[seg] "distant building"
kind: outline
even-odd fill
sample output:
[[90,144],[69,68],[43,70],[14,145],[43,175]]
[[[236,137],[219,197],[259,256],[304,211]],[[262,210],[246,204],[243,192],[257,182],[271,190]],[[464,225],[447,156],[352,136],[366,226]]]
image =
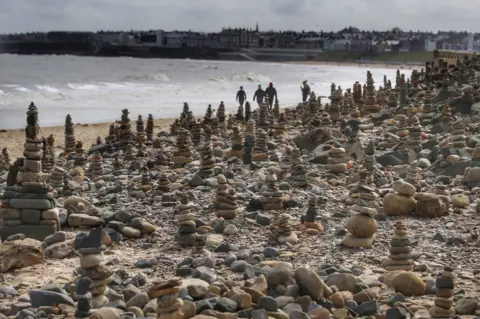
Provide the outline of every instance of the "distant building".
[[219,41],[220,45],[224,47],[239,48],[255,48],[259,47],[260,41],[260,37],[258,32],[251,30],[234,28],[236,29],[228,28],[229,29],[224,29],[220,32],[219,37]]
[[188,32],[174,31],[172,32],[165,32],[165,42],[166,46],[171,47],[181,47],[186,46],[186,40],[188,36]]
[[146,33],[142,33],[140,36],[142,45],[153,46],[164,46],[166,41],[165,40],[165,32],[162,30],[157,30],[153,31],[150,31]]

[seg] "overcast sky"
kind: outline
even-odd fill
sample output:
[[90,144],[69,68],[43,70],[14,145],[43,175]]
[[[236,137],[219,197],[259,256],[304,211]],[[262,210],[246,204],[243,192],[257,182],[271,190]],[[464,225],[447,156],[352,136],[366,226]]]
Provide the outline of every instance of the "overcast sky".
[[223,27],[254,27],[258,20],[260,30],[274,29],[279,30],[291,29],[296,30],[338,30],[345,26],[351,25],[364,29],[384,30],[397,26],[406,30],[455,30],[480,31],[478,23],[478,12],[480,12],[480,1],[454,0],[313,0],[0,0],[0,33],[59,30],[81,30],[85,31],[108,30],[147,29],[214,31],[218,31]]

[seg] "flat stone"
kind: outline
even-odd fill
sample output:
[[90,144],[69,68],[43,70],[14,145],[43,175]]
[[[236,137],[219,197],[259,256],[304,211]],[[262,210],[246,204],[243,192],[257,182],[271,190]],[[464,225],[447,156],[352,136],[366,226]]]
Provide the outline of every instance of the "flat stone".
[[30,209],[47,210],[52,208],[55,207],[55,203],[53,200],[43,199],[12,199],[9,201],[9,205],[11,208],[24,209]]
[[33,209],[23,209],[22,208],[21,217],[22,224],[32,225],[36,225],[40,223],[42,212],[41,210]]
[[29,292],[30,301],[33,308],[38,308],[42,306],[49,306],[63,304],[74,306],[75,304],[73,300],[67,295],[62,294],[55,292],[43,290],[38,290],[36,289]]
[[13,235],[18,234],[24,234],[26,237],[42,241],[48,236],[53,234],[57,230],[56,226],[50,225],[11,225],[13,226],[0,227],[0,238],[7,238]]

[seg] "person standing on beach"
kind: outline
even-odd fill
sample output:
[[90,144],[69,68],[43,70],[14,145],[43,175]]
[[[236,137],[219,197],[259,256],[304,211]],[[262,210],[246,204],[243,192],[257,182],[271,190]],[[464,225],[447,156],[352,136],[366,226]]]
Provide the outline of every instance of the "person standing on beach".
[[301,87],[302,95],[302,99],[304,104],[306,102],[308,98],[311,93],[311,90],[309,84],[308,86],[307,80],[304,80]]
[[261,85],[258,85],[258,89],[255,92],[253,98],[254,101],[258,101],[257,102],[259,106],[259,108],[262,104],[265,96],[265,92],[262,88]]
[[241,86],[239,91],[237,92],[236,99],[239,103],[242,108],[243,108],[244,103],[247,98],[245,91],[243,90],[243,86]]
[[269,86],[265,91],[265,93],[269,98],[269,108],[272,109],[273,103],[275,98],[276,100],[277,96],[277,92],[275,88],[273,87],[273,83],[271,82],[270,81]]

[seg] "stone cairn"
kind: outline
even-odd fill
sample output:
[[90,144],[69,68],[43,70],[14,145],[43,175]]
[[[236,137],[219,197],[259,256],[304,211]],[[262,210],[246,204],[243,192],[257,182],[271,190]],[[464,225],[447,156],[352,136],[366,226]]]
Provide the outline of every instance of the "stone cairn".
[[[327,112],[321,114],[317,113],[310,118],[312,119],[308,122],[307,126],[308,130],[312,131],[313,130],[322,126],[326,126],[328,125],[323,125],[322,121],[325,115],[330,120],[330,116]],[[331,125],[332,121],[330,121],[330,123]]]
[[331,102],[329,106],[328,111],[330,118],[333,122],[340,120],[341,116],[341,107],[342,101],[343,99],[342,94],[340,89],[334,89],[330,97],[328,98],[332,101]]
[[129,110],[127,109],[123,109],[120,123],[119,140],[122,144],[131,144],[133,140],[133,134],[131,128],[131,122],[129,116]]
[[346,228],[349,232],[343,240],[343,245],[352,248],[366,248],[371,246],[375,237],[377,230],[377,224],[375,218],[374,218],[377,213],[376,195],[374,189],[366,185],[367,184],[366,179],[369,173],[364,170],[360,172],[360,180],[355,188],[350,195],[353,199],[354,197],[353,204],[350,208],[351,217],[346,222]]
[[153,115],[151,114],[149,114],[147,120],[146,130],[146,134],[147,142],[150,143],[153,141],[154,126],[154,122]]
[[143,119],[141,115],[138,115],[138,117],[136,123],[136,138],[137,142],[140,142],[145,143],[146,141],[146,136]]
[[420,169],[418,167],[416,162],[415,161],[411,163],[407,169],[405,180],[407,182],[412,185],[418,190],[419,186],[418,183],[418,174]]
[[170,166],[171,163],[170,158],[167,153],[164,149],[159,149],[156,154],[155,157],[155,165],[158,166]]
[[41,161],[42,165],[42,172],[45,173],[49,173],[51,172],[53,168],[53,164],[52,159],[50,155],[49,150],[47,146],[46,140],[44,140],[43,143],[43,152]]
[[106,142],[109,143],[113,144],[114,143],[117,141],[116,130],[115,124],[111,124],[109,128],[109,132],[107,137],[105,139]]
[[178,131],[176,144],[177,148],[173,155],[174,168],[179,168],[184,166],[184,165],[193,162],[193,155],[191,149],[191,133],[184,129]]
[[305,215],[301,217],[301,221],[305,226],[306,230],[307,228],[307,233],[314,235],[319,234],[319,233],[324,231],[323,225],[319,224],[321,223],[316,222],[317,213],[317,209],[316,207],[317,203],[317,199],[315,196],[311,196],[308,202],[307,210]]
[[422,130],[422,126],[421,126],[417,116],[413,114],[412,119],[412,125],[408,130],[408,134],[407,138],[405,142],[405,148],[414,150],[417,154],[418,153],[422,151],[422,143],[421,138]]
[[286,127],[287,121],[284,113],[281,113],[278,118],[278,121],[275,126],[273,134],[274,137],[278,137],[283,135],[286,131]]
[[431,120],[434,114],[433,102],[433,98],[432,94],[430,90],[427,90],[424,97],[423,102],[423,110],[422,114],[419,115],[419,117],[421,124],[425,126],[431,124]]
[[444,269],[442,274],[437,278],[435,282],[436,292],[436,296],[434,299],[434,306],[429,309],[429,312],[432,318],[453,318],[455,315],[455,311],[453,299],[454,295],[454,281],[455,277],[452,268],[447,266]]
[[41,162],[42,154],[42,143],[43,139],[38,136],[40,129],[38,122],[38,111],[33,101],[28,108],[27,115],[27,125],[25,129],[26,140],[25,141],[23,154],[25,158],[17,159],[14,165],[19,168],[15,181],[11,181],[16,185],[11,185],[7,182],[7,187],[3,197],[2,205],[0,209],[0,214],[3,218],[0,228],[0,238],[7,238],[12,235],[21,233],[28,237],[42,241],[48,236],[59,230],[60,226],[59,213],[52,193],[50,187],[45,183],[46,177],[42,172],[42,166]]
[[304,160],[303,161],[301,152],[298,148],[294,148],[291,152],[291,161],[292,165],[290,169],[291,175],[289,178],[289,183],[294,187],[299,187],[303,188],[308,186],[308,179],[306,175],[307,173]]
[[75,294],[76,299],[77,303],[75,314],[75,318],[88,318],[90,315],[92,294],[89,291],[90,287],[93,282],[90,278],[86,277],[81,277],[78,281]]
[[296,234],[292,231],[292,227],[289,222],[290,218],[289,214],[281,214],[278,219],[278,223],[276,226],[274,223],[270,229],[269,240],[269,244],[273,245],[280,244],[284,244],[288,243],[291,244],[295,244],[298,242],[298,238]]
[[211,125],[213,114],[213,113],[211,105],[208,105],[205,116],[204,115],[203,123],[201,124],[207,125]]
[[388,105],[387,103],[388,108],[392,109],[396,109],[398,105],[397,96],[395,92],[396,91],[392,91],[394,90],[390,91],[388,98]]
[[192,212],[193,204],[188,199],[186,195],[182,195],[178,209],[177,224],[179,228],[176,237],[177,242],[183,247],[189,247],[194,246],[195,242],[195,237],[197,232],[196,225],[196,215]]
[[153,281],[152,286],[148,289],[148,294],[151,300],[156,300],[157,310],[156,308],[157,318],[160,319],[171,319],[184,318],[184,313],[181,309],[184,303],[183,299],[179,298],[179,293],[181,289],[182,281],[180,278],[172,278],[165,281],[161,280]]
[[126,161],[134,161],[136,158],[136,154],[134,153],[133,146],[131,143],[129,143],[125,145],[125,151],[123,154],[123,160]]
[[412,251],[409,234],[406,226],[402,220],[398,220],[394,225],[394,235],[390,241],[390,245],[389,250],[390,254],[387,259],[383,260],[383,265],[387,271],[395,271],[400,270],[409,271],[413,270],[414,265],[413,258],[411,253]]
[[259,128],[266,130],[268,129],[267,116],[268,109],[268,105],[265,101],[264,103],[260,105],[259,109],[258,118],[256,125]]
[[54,188],[57,192],[61,194],[63,191],[63,180],[65,175],[65,171],[62,167],[55,166],[53,170],[49,179],[49,185]]
[[216,163],[213,157],[213,149],[211,143],[204,143],[204,145],[200,148],[198,148],[198,152],[200,153],[201,159],[201,164],[198,173],[196,174],[202,178],[207,178],[213,176],[213,167],[214,169]]
[[235,193],[233,189],[228,189],[226,177],[221,174],[217,175],[217,179],[218,183],[217,188],[216,199],[214,205],[217,217],[219,218],[223,218],[226,220],[230,220],[235,218],[237,214],[238,205],[237,205]]
[[319,119],[320,123],[320,126],[323,127],[328,127],[332,126],[333,122],[332,121],[330,118],[330,115],[326,112],[322,112]]
[[454,121],[453,120],[451,109],[451,107],[447,104],[443,107],[442,111],[441,118],[442,123],[447,124],[449,124]]
[[242,158],[244,149],[243,138],[239,129],[236,125],[232,130],[231,141],[231,149],[228,153],[228,158],[233,157]]
[[275,117],[278,118],[280,114],[280,109],[279,102],[277,98],[275,98],[274,104],[272,112]]
[[364,111],[368,113],[372,113],[377,112],[381,109],[380,108],[376,100],[376,96],[375,91],[374,82],[372,74],[370,71],[367,71],[367,79],[366,94],[365,98]]
[[92,161],[90,165],[90,171],[93,177],[97,178],[103,176],[104,173],[103,168],[103,159],[100,153],[99,152],[95,152],[92,158]]
[[277,177],[271,170],[267,175],[265,179],[266,189],[262,193],[261,201],[264,210],[272,210],[276,211],[283,210],[283,192],[278,188],[277,181]]
[[452,128],[450,140],[451,140],[453,148],[460,150],[466,147],[466,136],[465,125],[462,120],[458,120],[451,124]]
[[49,150],[49,153],[53,160],[54,158],[55,160],[55,139],[53,135],[54,134],[50,134],[47,139],[47,146]]
[[375,173],[374,172],[375,166],[375,145],[373,141],[374,140],[370,140],[364,150],[365,157],[364,158],[365,167],[367,171],[371,174]]
[[166,193],[170,191],[170,182],[167,175],[165,173],[161,173],[159,177],[157,183],[157,187],[156,189],[164,193]]
[[65,153],[68,154],[73,153],[75,150],[76,141],[74,133],[74,128],[71,116],[69,113],[66,117],[65,125],[64,129],[65,139]]
[[[255,137],[253,133],[253,127],[251,132],[249,129],[247,124],[247,128],[245,131],[244,149],[243,154],[243,164],[249,165],[253,163],[252,162],[253,156],[252,157],[253,150],[255,146]],[[249,123],[253,123],[253,120],[250,120]]]
[[347,163],[348,159],[345,156],[345,149],[341,147],[332,147],[330,151],[329,152],[329,156],[327,160],[327,163],[326,168],[330,173],[337,174],[344,173],[347,169]]
[[266,160],[267,156],[267,150],[268,152],[266,141],[267,143],[267,134],[263,129],[259,128],[256,133],[255,140],[255,144],[253,150],[253,159],[256,161],[262,161]]
[[192,142],[195,147],[200,146],[202,143],[202,126],[200,122],[196,121],[194,121],[192,125],[191,133],[192,135]]
[[219,125],[219,121],[216,117],[212,119],[211,126],[211,135],[217,137],[219,137],[221,132],[220,129]]
[[82,234],[76,237],[75,246],[80,255],[80,269],[77,270],[81,276],[74,281],[78,288],[80,277],[89,277],[95,284],[90,287],[89,291],[93,297],[91,299],[93,308],[99,308],[108,302],[108,298],[104,295],[107,289],[106,285],[112,273],[103,263],[104,259],[103,251],[107,249],[104,243],[104,229],[100,226],[93,229],[87,234]]
[[225,110],[225,106],[223,101],[222,100],[217,110],[217,113],[218,125],[221,131],[223,131],[226,127],[226,121]]
[[87,161],[87,157],[84,149],[83,148],[83,144],[81,141],[77,141],[75,148],[74,161],[74,165],[77,166],[84,167]]
[[411,214],[416,209],[416,203],[414,197],[416,190],[415,185],[399,180],[394,182],[392,186],[394,191],[393,193],[388,193],[383,199],[383,206],[385,214],[392,216],[402,216]]

